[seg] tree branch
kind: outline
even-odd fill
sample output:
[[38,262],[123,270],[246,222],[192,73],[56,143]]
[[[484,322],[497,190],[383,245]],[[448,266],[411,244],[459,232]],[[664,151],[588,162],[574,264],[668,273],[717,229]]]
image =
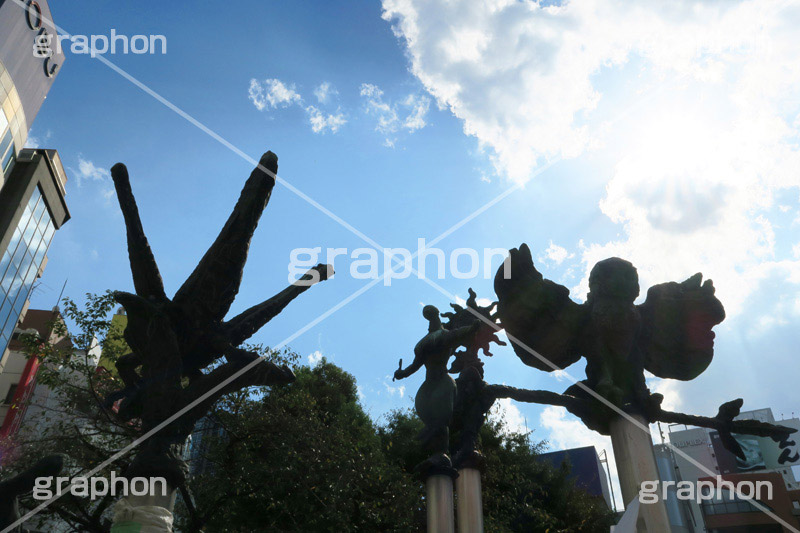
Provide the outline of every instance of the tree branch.
[[[280,367],[260,357],[255,353],[237,349],[240,353],[237,358],[219,366],[207,374],[193,381],[186,389],[185,400],[187,404],[192,403],[209,391],[214,390],[212,394],[197,405],[192,411],[197,418],[205,414],[210,407],[224,395],[252,386],[269,386],[281,383],[288,383],[294,380],[294,375],[288,367],[284,366]],[[256,359],[260,359],[259,363],[253,366],[227,383],[224,383]],[[247,353],[248,357],[242,356]]]

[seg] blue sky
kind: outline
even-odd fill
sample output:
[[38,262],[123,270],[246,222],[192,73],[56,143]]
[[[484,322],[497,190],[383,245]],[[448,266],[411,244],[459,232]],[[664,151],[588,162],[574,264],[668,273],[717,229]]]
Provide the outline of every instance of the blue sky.
[[[226,3],[161,3],[146,11],[133,2],[50,2],[56,23],[72,34],[161,34],[167,38],[167,54],[105,57],[254,159],[268,149],[280,156],[280,176],[384,247],[416,248],[418,238],[434,238],[512,186],[524,185],[437,244],[448,255],[454,248],[510,248],[527,241],[544,275],[570,288],[576,301],[585,298],[587,272],[597,260],[617,254],[639,267],[643,296],[650,284],[683,279],[698,271],[713,279],[730,317],[717,328],[716,358],[708,370],[692,383],[652,380],[672,408],[713,415],[720,403],[741,396],[746,408],[772,407],[777,417],[796,411],[800,257],[798,198],[798,46],[791,27],[800,14],[791,3],[774,12],[750,2],[686,2],[628,10],[623,4],[544,6],[528,2],[423,2],[416,0],[335,3],[242,1],[234,12]],[[131,287],[122,221],[107,171],[118,160],[127,164],[145,227],[169,292],[178,288],[221,228],[252,165],[96,59],[67,52],[67,59],[32,129],[33,143],[58,149],[68,171],[67,199],[73,219],[56,235],[34,307],[52,307],[66,278],[68,296]],[[409,363],[414,345],[426,330],[422,304],[448,309],[447,297],[413,277],[374,287],[290,343],[303,356],[319,353],[356,375],[366,408],[376,420],[393,407],[410,407],[422,374],[394,384],[390,377],[400,357]],[[360,248],[365,242],[283,186],[277,186],[256,234],[234,313],[284,288],[293,248]],[[368,283],[351,278],[342,257],[336,277],[304,294],[253,339],[271,345],[282,340]],[[506,417],[557,448],[607,442],[558,409],[505,404]],[[524,366],[509,349],[497,348],[486,366],[487,381],[562,391],[570,382]],[[446,278],[436,282],[463,297],[472,286],[482,298],[493,298],[491,280]],[[580,364],[568,371],[582,378]]]

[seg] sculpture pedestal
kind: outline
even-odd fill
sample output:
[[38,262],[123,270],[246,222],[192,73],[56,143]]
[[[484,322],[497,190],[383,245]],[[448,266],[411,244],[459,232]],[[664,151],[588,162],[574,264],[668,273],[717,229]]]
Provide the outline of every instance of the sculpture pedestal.
[[172,511],[175,501],[176,491],[171,490],[167,496],[158,495],[154,496],[136,496],[130,495],[119,500],[114,506],[114,514],[111,533],[145,532],[150,533],[172,533],[173,517]]
[[453,476],[445,474],[433,474],[426,478],[427,533],[454,533],[454,509]]
[[459,533],[483,533],[483,515],[482,504],[481,473],[479,469],[475,468],[463,468],[459,470],[459,476],[456,481],[457,507],[457,512]]
[[[650,432],[644,431],[626,418],[618,417],[610,422],[610,432],[624,504],[627,505],[638,496],[641,482],[660,480],[655,459]],[[667,532],[671,530],[665,504],[661,499],[656,503],[640,505],[639,519],[637,521],[637,530],[641,532]],[[647,422],[642,416],[633,415],[634,419],[645,427],[650,428]]]

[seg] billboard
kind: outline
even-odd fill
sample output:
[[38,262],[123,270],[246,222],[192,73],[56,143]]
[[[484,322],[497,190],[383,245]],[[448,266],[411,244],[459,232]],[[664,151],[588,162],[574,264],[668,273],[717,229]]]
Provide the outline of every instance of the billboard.
[[[759,470],[781,469],[800,464],[800,439],[797,432],[783,439],[775,439],[768,437],[758,437],[746,435],[733,435],[742,448],[746,456],[744,460],[737,457],[722,446],[721,440],[717,431],[711,431],[711,440],[720,470],[720,474],[747,472]],[[775,422],[778,424],[794,428],[800,431],[800,419],[795,418]]]

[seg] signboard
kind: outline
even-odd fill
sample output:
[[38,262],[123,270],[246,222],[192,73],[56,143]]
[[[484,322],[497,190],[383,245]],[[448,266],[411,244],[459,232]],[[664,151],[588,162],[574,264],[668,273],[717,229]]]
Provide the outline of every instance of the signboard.
[[777,440],[770,438],[760,438],[762,451],[767,468],[773,469],[783,468],[800,464],[800,419],[794,418],[792,419],[777,421],[777,424],[797,429],[799,433],[795,433],[782,440]]
[[[800,439],[797,432],[784,439],[778,440],[767,437],[757,437],[746,435],[733,435],[742,448],[746,456],[745,460],[740,459],[723,447],[718,432],[711,431],[711,440],[721,474],[747,472],[758,470],[764,470],[781,469],[800,464]],[[776,421],[777,424],[795,428],[800,432],[800,419],[795,419]]]

